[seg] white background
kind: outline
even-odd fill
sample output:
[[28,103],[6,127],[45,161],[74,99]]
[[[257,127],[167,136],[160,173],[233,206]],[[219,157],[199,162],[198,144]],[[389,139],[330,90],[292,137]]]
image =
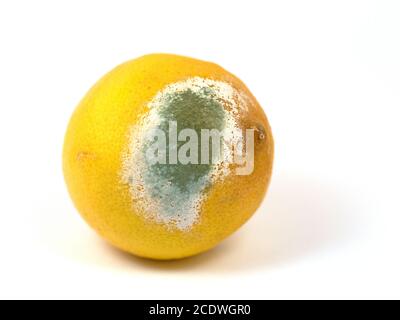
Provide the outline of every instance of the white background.
[[[0,1],[0,192],[0,298],[257,298],[400,298],[400,151],[400,2],[379,0],[291,1],[214,1],[16,1]],[[265,109],[274,131],[277,151],[273,181],[266,201],[251,221],[232,237],[210,252],[188,260],[164,263],[141,260],[119,252],[97,237],[81,219],[71,203],[63,181],[61,162],[63,138],[70,115],[87,90],[105,73],[123,61],[152,52],[176,53],[216,62],[237,75],[248,85]]]

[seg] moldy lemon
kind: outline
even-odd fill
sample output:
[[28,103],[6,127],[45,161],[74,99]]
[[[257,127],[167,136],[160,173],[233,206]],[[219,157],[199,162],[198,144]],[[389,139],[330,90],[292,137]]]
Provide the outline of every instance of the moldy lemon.
[[245,85],[236,77],[215,64],[175,55],[155,54],[145,56],[121,65],[102,78],[86,95],[72,116],[66,135],[63,156],[63,166],[65,178],[73,202],[87,223],[112,244],[121,249],[138,256],[163,260],[184,258],[209,250],[240,227],[253,215],[264,197],[271,178],[273,158],[273,138],[268,121],[261,107]]

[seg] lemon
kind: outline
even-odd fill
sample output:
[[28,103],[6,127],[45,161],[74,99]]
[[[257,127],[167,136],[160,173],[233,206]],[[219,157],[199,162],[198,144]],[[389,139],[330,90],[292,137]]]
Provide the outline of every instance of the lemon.
[[96,232],[116,247],[138,256],[162,260],[177,259],[195,255],[211,249],[245,223],[259,207],[265,195],[271,178],[274,146],[270,125],[260,105],[248,89],[238,78],[215,64],[181,56],[162,54],[144,56],[120,65],[105,76],[90,90],[75,110],[66,133],[63,156],[63,167],[66,183],[73,202],[82,216]]

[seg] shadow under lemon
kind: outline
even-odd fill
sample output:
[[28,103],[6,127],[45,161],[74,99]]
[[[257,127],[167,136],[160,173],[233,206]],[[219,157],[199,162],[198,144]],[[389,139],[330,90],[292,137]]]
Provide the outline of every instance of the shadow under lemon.
[[212,250],[197,256],[181,260],[169,261],[158,261],[139,258],[118,250],[103,242],[103,249],[113,256],[112,260],[126,268],[138,268],[183,272],[200,271],[206,273],[246,271],[253,269],[263,269],[288,264],[346,242],[350,237],[355,221],[353,214],[355,205],[345,193],[321,182],[298,177],[276,176],[273,180],[266,200],[249,222],[236,233]]

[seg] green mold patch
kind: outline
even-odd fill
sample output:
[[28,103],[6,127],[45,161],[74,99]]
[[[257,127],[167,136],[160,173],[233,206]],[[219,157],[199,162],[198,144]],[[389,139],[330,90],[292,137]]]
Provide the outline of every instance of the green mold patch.
[[[191,129],[195,131],[198,137],[201,137],[201,130],[204,129],[223,131],[224,127],[224,118],[225,114],[223,106],[213,97],[212,90],[205,89],[197,93],[189,89],[185,91],[176,93],[172,93],[166,97],[164,104],[160,106],[158,114],[161,121],[157,129],[162,130],[167,138],[166,149],[167,164],[158,163],[151,165],[148,164],[144,179],[145,184],[151,189],[151,196],[159,201],[162,205],[162,209],[166,215],[173,219],[176,215],[176,220],[185,221],[185,215],[190,215],[192,210],[193,201],[198,198],[204,192],[211,182],[209,175],[214,165],[212,163],[206,164],[201,164],[199,160],[197,164],[188,163],[183,165],[179,160],[175,165],[170,156],[170,151],[177,154],[180,149],[187,141],[177,141],[176,145],[171,140],[169,133],[172,132],[171,123],[176,123],[176,128],[172,129],[178,133],[185,129]],[[198,143],[198,157],[200,160],[201,154],[201,144]],[[147,144],[142,153],[146,153],[148,145]]]
[[[122,176],[123,182],[129,184],[134,206],[137,211],[144,212],[147,218],[163,224],[169,228],[187,231],[198,221],[202,204],[206,197],[207,191],[217,179],[221,179],[228,174],[228,166],[225,166],[223,151],[215,155],[212,151],[212,139],[207,140],[209,153],[209,161],[204,162],[201,154],[203,150],[202,129],[229,133],[223,138],[232,141],[240,140],[241,134],[237,120],[239,109],[244,107],[237,102],[243,100],[241,95],[227,83],[223,82],[200,78],[192,78],[185,81],[174,83],[160,91],[148,105],[149,111],[138,124],[133,127],[130,136],[129,150],[123,155],[123,169]],[[163,155],[166,161],[154,163],[147,158],[148,151],[154,145],[154,140],[148,137],[149,132],[163,132],[165,146]],[[183,164],[179,156],[181,149],[185,147],[191,138],[187,137],[181,141],[178,137],[187,128],[196,133],[197,139],[196,151],[197,157],[188,156],[191,160]],[[191,154],[193,149],[184,149]]]
[[[204,129],[223,131],[224,127],[224,108],[219,102],[214,99],[211,91],[205,89],[199,94],[189,89],[181,93],[172,94],[167,100],[166,104],[160,108],[159,115],[162,120],[158,128],[166,133],[167,141],[167,150],[174,149],[170,144],[170,139],[169,135],[171,122],[176,122],[178,133],[185,129],[190,129],[194,130],[199,138],[201,137],[201,130]],[[212,163],[206,164],[202,164],[198,161],[199,164],[183,164],[179,162],[176,164],[171,164],[170,153],[166,152],[167,164],[156,164],[149,167],[149,175],[153,177],[149,182],[156,183],[159,176],[161,182],[167,181],[175,186],[182,191],[195,192],[197,188],[193,188],[193,185],[200,182],[208,175],[213,166]],[[177,152],[187,141],[177,141]],[[201,144],[199,139],[197,155],[200,160],[201,157]]]

